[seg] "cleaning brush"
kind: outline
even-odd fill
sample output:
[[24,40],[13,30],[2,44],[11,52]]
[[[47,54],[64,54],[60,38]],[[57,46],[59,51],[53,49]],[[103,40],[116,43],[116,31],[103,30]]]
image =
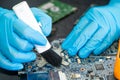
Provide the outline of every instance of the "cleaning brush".
[[42,27],[41,23],[38,23],[35,18],[33,14],[26,1],[22,1],[24,2],[21,2],[18,4],[14,6],[13,5],[13,9],[18,18],[24,22],[28,25],[33,29],[41,33],[47,41],[47,44],[45,46],[35,45],[35,49],[39,54],[40,52],[41,56],[43,56],[44,59],[49,63],[54,66],[59,67],[60,66],[62,61],[62,57],[61,57],[55,52],[51,49],[51,46],[49,42],[42,32],[42,31],[40,27]]

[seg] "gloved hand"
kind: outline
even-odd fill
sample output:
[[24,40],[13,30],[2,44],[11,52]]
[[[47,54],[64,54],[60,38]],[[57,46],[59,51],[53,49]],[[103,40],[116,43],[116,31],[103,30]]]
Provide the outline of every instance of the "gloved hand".
[[[8,10],[6,9],[0,8],[0,67],[9,70],[19,70],[23,68],[22,62],[23,63],[35,60],[36,56],[34,52],[31,50],[33,49],[35,44],[41,45],[41,46],[46,44],[46,39],[38,32],[34,30],[27,25],[19,19],[17,18],[15,14],[12,10]],[[33,8],[31,9],[34,15],[38,22],[41,22],[42,26],[42,30],[45,35],[48,36],[50,34],[51,30],[51,25],[52,21],[50,17],[40,10],[36,8]]]
[[89,56],[92,53],[96,55],[100,54],[102,52],[112,44],[113,42],[114,41],[118,39],[120,35],[120,0],[111,0],[109,4],[105,6],[97,7],[90,8],[87,13],[83,16],[74,28],[71,33],[70,33],[62,44],[62,48],[66,50],[67,50],[69,55],[72,56],[76,55],[78,52],[78,56],[81,58],[85,58]]

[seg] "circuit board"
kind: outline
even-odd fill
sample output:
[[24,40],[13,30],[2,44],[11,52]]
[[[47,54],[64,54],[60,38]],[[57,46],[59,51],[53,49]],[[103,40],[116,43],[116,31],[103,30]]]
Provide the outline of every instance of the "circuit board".
[[35,61],[29,63],[25,63],[24,66],[25,66],[23,70],[19,71],[18,73],[20,80],[116,80],[113,75],[114,62],[116,58],[117,44],[117,42],[116,42],[107,50],[101,55],[97,56],[91,55],[87,58],[83,59],[81,59],[77,56],[73,57],[69,57],[66,51],[62,50],[60,45],[64,39],[57,39],[59,40],[55,40],[51,43],[52,45],[52,49],[57,53],[63,58],[62,63],[63,64],[59,67],[55,67],[49,64],[39,55]]
[[50,16],[52,17],[52,19],[53,23],[68,15],[73,12],[77,10],[77,8],[70,5],[57,0],[50,0],[50,1],[38,7],[39,8],[41,9]]

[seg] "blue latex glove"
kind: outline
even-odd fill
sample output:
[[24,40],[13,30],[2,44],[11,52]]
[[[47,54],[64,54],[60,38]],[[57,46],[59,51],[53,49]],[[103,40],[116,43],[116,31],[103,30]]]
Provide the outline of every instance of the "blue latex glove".
[[[12,11],[1,8],[0,9],[0,67],[9,70],[19,70],[23,68],[22,62],[23,63],[35,60],[36,58],[36,56],[34,52],[32,52],[32,48],[33,49],[35,44],[41,45],[41,46],[46,44],[46,41],[42,35],[38,32],[34,30],[27,25],[16,17],[15,13]],[[36,8],[33,8],[31,9],[38,22],[41,22],[42,26],[43,33],[47,36],[50,34],[51,30],[51,25],[52,21],[50,17],[40,10]]]
[[96,55],[100,54],[102,52],[110,46],[113,42],[114,41],[118,39],[120,34],[120,0],[111,0],[109,4],[105,6],[97,7],[90,8],[86,14],[82,17],[74,28],[71,33],[70,33],[62,44],[62,48],[66,50],[67,50],[69,55],[72,56],[76,55],[78,52],[78,56],[81,58],[85,58],[89,56],[91,54],[89,53],[94,53]]

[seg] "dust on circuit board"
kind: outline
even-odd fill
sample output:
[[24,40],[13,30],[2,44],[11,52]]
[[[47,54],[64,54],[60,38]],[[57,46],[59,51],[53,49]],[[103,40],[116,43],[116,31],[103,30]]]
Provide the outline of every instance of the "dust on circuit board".
[[67,53],[67,52],[62,50],[60,45],[64,39],[57,39],[59,40],[55,40],[51,43],[53,47],[51,48],[55,51],[61,56],[63,57],[63,59],[61,67],[58,68],[54,67],[46,62],[39,54],[36,60],[32,62],[24,64],[25,68],[22,70],[18,72],[20,79],[21,80],[116,80],[113,75],[113,69],[115,58],[115,54],[117,50],[117,42],[116,42],[106,51],[102,54],[108,54],[104,56],[103,55],[97,56],[92,55],[85,59],[81,59],[77,56],[73,57],[69,57]]

